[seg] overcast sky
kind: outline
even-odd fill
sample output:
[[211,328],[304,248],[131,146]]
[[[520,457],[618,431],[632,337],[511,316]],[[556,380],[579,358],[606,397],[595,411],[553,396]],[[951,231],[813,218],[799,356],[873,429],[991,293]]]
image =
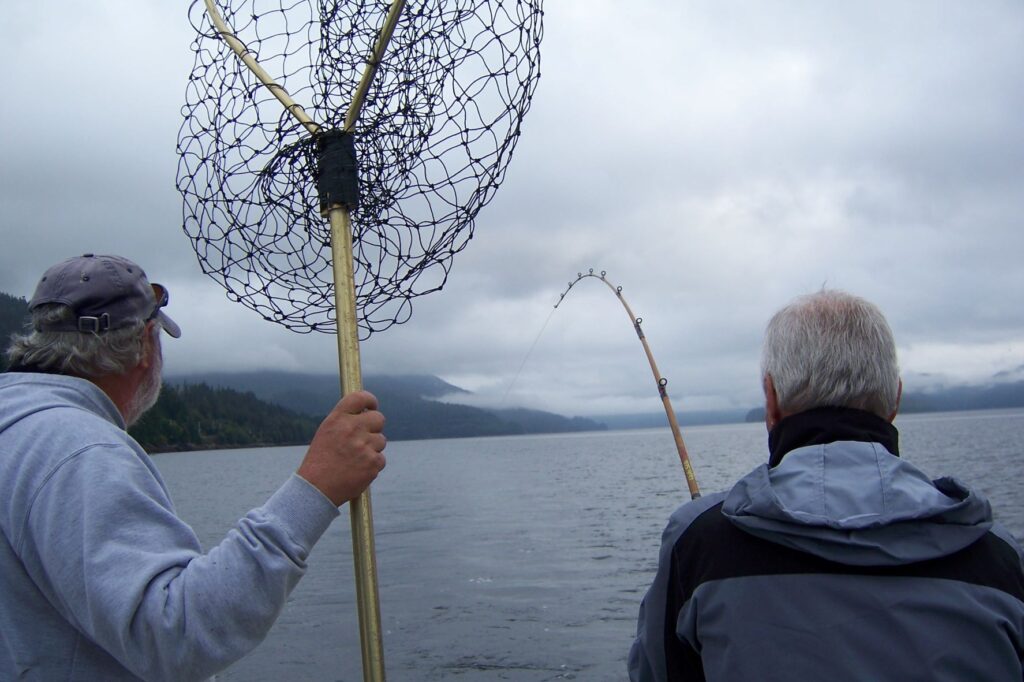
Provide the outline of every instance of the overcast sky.
[[[611,292],[595,279],[577,284],[557,311],[552,307],[577,272],[605,270],[639,316],[677,409],[750,407],[760,400],[758,365],[762,329],[773,311],[794,297],[826,286],[845,289],[879,303],[895,331],[907,388],[1024,376],[1024,4],[1018,0],[974,2],[790,2],[549,0],[546,7],[541,80],[505,183],[477,220],[476,238],[460,255],[444,291],[415,301],[411,322],[376,335],[362,345],[364,373],[429,373],[476,392],[481,403],[536,407],[574,416],[661,410],[645,356],[625,312]],[[6,0],[0,28],[0,54],[6,67],[0,110],[0,290],[28,298],[42,269],[63,258],[89,251],[129,256],[172,291],[169,312],[184,328],[182,339],[165,342],[166,371],[274,369],[337,372],[334,337],[294,334],[227,300],[221,287],[202,274],[182,227],[175,147],[191,56],[187,3],[141,0],[58,1]]]

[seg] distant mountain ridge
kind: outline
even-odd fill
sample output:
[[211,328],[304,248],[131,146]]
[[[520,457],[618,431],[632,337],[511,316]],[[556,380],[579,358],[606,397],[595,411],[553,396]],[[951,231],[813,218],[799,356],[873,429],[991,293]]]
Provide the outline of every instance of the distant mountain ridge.
[[[494,410],[436,400],[443,397],[471,394],[467,391],[432,375],[367,375],[363,381],[365,388],[377,396],[388,419],[386,433],[391,440],[405,440],[606,430],[607,426],[598,421],[579,417],[570,418],[547,412],[519,408]],[[295,412],[317,417],[325,416],[340,398],[341,389],[338,376],[315,374],[301,374],[278,371],[233,373],[222,372],[167,376],[167,382],[176,385],[204,384],[252,394],[259,399]]]
[[904,413],[923,412],[972,410],[1024,407],[1024,381],[1005,381],[977,386],[958,386],[928,391],[908,392],[901,401],[900,412]]
[[[241,372],[213,372],[182,374],[170,374],[165,378],[168,382],[176,384],[206,383],[211,386],[230,388],[237,391],[252,393],[260,399],[300,413],[321,417],[327,414],[339,399],[341,391],[340,379],[337,375],[289,372],[274,370]],[[364,386],[381,399],[385,397],[431,399],[468,392],[431,375],[371,375],[364,378]]]
[[[899,414],[905,414],[936,412],[949,412],[994,409],[1008,409],[1024,407],[1024,381],[1006,381],[977,386],[963,386],[905,393],[900,401]],[[750,422],[763,421],[765,416],[764,406],[750,409],[744,420]]]
[[[388,414],[388,436],[394,440],[596,430],[663,427],[668,423],[663,413],[568,418],[550,413],[519,408],[495,410],[456,404],[457,397],[470,393],[433,375],[377,375],[365,377],[365,386],[380,398]],[[341,392],[338,376],[326,374],[302,374],[274,371],[253,371],[236,373],[212,373],[168,376],[167,381],[173,384],[206,384],[252,394],[255,398],[296,413],[297,417],[322,417],[333,407]],[[956,386],[905,392],[901,407],[902,413],[1024,407],[1024,380],[1012,380],[1024,372],[1022,366],[1010,371],[999,372],[987,384]],[[0,292],[0,341],[5,351],[11,334],[24,331],[27,309],[27,300]],[[749,410],[681,411],[677,415],[682,425],[729,423],[763,420],[763,407]],[[6,369],[6,359],[0,351],[0,370]]]
[[[387,432],[390,439],[399,440],[585,431],[615,429],[655,428],[668,426],[664,412],[572,418],[547,412],[522,408],[489,409],[457,404],[458,396],[472,393],[432,375],[369,375],[363,378],[365,387],[379,397],[388,418]],[[340,382],[337,376],[321,374],[303,374],[277,371],[234,373],[209,373],[168,377],[171,383],[201,383],[252,393],[258,398],[301,414],[322,417],[336,402],[340,394]],[[977,387],[964,386],[927,392],[907,392],[900,407],[902,413],[1024,407],[1024,380]],[[763,407],[748,409],[700,411],[678,411],[677,417],[682,426],[763,421]]]

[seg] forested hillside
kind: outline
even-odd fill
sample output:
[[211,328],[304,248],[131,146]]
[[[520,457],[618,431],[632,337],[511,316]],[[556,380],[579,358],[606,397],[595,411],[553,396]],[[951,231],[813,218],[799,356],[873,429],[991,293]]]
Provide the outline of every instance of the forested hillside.
[[[405,440],[601,430],[607,428],[599,421],[577,417],[572,418],[541,411],[521,409],[491,410],[457,403],[468,392],[433,375],[369,375],[363,378],[365,387],[376,395],[387,418],[386,434],[390,440]],[[170,383],[203,383],[251,392],[258,398],[304,414],[317,417],[325,415],[339,399],[340,389],[338,377],[325,374],[299,374],[276,371],[198,374],[167,378]]]
[[309,443],[319,423],[318,419],[260,401],[253,394],[199,384],[175,386],[165,384],[157,403],[129,432],[149,452],[208,449],[273,445],[292,445]]

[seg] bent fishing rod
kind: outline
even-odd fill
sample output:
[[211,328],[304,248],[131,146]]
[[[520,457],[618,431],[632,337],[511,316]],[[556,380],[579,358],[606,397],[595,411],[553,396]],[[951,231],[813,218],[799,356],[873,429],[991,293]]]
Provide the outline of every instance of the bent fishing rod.
[[596,275],[592,268],[586,273],[577,273],[577,279],[568,283],[568,287],[560,296],[559,301],[554,305],[556,309],[575,285],[586,278],[599,279],[614,293],[624,308],[632,323],[645,352],[657,385],[658,391],[666,413],[692,500],[702,496],[682,437],[680,428],[666,388],[668,380],[661,375],[641,326],[642,318],[635,316],[622,294],[622,287],[613,285],[607,280],[605,270]]

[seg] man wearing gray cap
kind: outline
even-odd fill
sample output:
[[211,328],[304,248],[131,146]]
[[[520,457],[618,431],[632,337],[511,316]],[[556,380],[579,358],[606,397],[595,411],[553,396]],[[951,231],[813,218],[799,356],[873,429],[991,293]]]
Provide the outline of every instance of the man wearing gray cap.
[[299,468],[262,506],[249,512],[217,547],[204,554],[192,529],[177,517],[163,481],[145,451],[124,431],[157,401],[161,381],[161,328],[176,339],[182,332],[164,311],[170,299],[166,288],[149,282],[141,267],[124,258],[88,254],[59,263],[45,272],[30,302],[31,331],[13,339],[8,354],[12,368],[0,377],[0,606],[0,679],[61,680],[192,680],[206,678],[242,657],[264,638],[305,569],[308,553],[339,512],[337,507],[361,494],[384,466],[383,418],[371,393],[348,394],[321,424]]

